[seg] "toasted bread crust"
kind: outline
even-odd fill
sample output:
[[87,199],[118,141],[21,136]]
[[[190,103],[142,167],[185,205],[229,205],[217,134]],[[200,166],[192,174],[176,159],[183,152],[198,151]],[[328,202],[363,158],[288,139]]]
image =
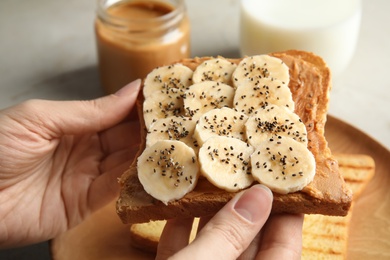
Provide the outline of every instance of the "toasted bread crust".
[[[295,111],[306,125],[309,142],[308,148],[315,155],[317,167],[316,175],[312,183],[301,191],[284,195],[274,193],[273,212],[278,213],[282,212],[331,215],[345,216],[351,204],[352,196],[339,172],[337,162],[333,157],[324,136],[324,130],[331,86],[329,69],[321,58],[311,53],[293,50],[289,51],[269,54],[283,60],[290,69],[290,81],[289,86],[292,92],[294,101],[296,106]],[[204,179],[200,179],[195,189],[180,200],[174,201],[166,205],[155,199],[145,192],[137,177],[136,159],[120,179],[121,190],[120,197],[117,202],[117,213],[124,223],[140,223],[152,220],[159,220],[180,217],[196,217],[214,214],[228,202],[236,194],[221,190],[212,185]],[[184,59],[180,63],[194,70],[200,64],[211,57]],[[143,98],[142,93],[138,99],[137,106],[141,124],[143,124],[142,104]],[[139,153],[144,150],[146,133],[144,125],[141,135],[142,141]],[[239,63],[240,59],[231,59],[232,62]]]
[[[352,215],[351,209],[349,213],[346,217],[315,215],[306,215],[303,226],[303,238],[302,259],[345,259],[346,257],[349,225]],[[352,191],[354,195],[354,203],[373,177],[375,170],[375,162],[370,156],[361,154],[334,154],[339,164],[340,170],[348,186]],[[132,245],[145,251],[156,253],[161,234],[166,222],[162,221],[132,225],[130,231]]]

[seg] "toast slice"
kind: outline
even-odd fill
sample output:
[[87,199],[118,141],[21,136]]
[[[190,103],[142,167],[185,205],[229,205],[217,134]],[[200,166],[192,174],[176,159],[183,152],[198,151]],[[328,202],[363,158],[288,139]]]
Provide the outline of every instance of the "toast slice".
[[[303,240],[302,259],[346,259],[349,225],[352,214],[353,204],[350,211],[350,212],[346,217],[315,215],[305,215],[303,230]],[[340,171],[344,177],[348,187],[352,190],[355,202],[374,175],[375,169],[375,165],[374,161],[370,156],[358,154],[357,155],[347,154],[337,154],[336,157],[339,163]]]
[[[295,112],[303,121],[307,129],[309,143],[308,147],[315,157],[316,163],[316,174],[313,181],[301,191],[283,195],[274,192],[273,212],[281,212],[315,214],[346,216],[352,200],[351,191],[347,188],[339,171],[337,162],[332,155],[324,136],[324,130],[329,100],[329,94],[331,87],[331,78],[329,69],[321,58],[311,53],[300,51],[292,50],[283,52],[273,53],[269,55],[279,58],[289,67],[290,79],[289,85],[295,104]],[[196,217],[214,214],[228,202],[236,193],[228,192],[217,188],[206,180],[201,178],[194,190],[189,193],[179,200],[173,201],[165,205],[145,192],[137,176],[136,159],[130,167],[122,176],[119,181],[121,188],[120,196],[117,202],[117,212],[123,223],[141,223],[156,220],[168,219],[178,217]],[[200,64],[211,57],[186,59],[179,62],[193,70]],[[143,97],[141,93],[137,105],[141,124],[144,123],[142,111]],[[146,132],[144,124],[141,135],[142,141],[139,153],[140,155],[145,147]],[[241,59],[229,59],[235,63],[239,63]]]
[[[157,221],[152,221],[145,223],[134,224],[130,226],[130,230],[131,244],[134,247],[146,252],[156,253],[161,234],[166,224],[166,220],[159,220]],[[199,222],[199,218],[195,218],[193,223],[192,228],[189,239],[189,243],[195,239],[197,233]]]
[[[352,216],[352,209],[346,217],[335,216],[315,215],[305,215],[302,238],[303,240],[302,259],[345,259],[348,239],[348,233],[350,220]],[[375,165],[374,161],[370,156],[359,154],[336,154],[335,156],[339,163],[340,171],[345,179],[347,185],[352,191],[354,195],[354,203],[374,175],[375,169]],[[130,229],[131,243],[134,247],[140,248],[142,250],[155,253],[157,250],[158,243],[163,229],[165,225],[165,221],[151,221],[153,222],[132,225]],[[194,226],[191,234],[190,241],[194,240],[196,228],[196,221],[194,221]]]

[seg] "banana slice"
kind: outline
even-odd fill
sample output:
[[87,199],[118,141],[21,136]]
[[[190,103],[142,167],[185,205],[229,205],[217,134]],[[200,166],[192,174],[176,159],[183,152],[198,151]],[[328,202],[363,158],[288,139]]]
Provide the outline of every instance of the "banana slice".
[[263,142],[254,152],[251,157],[252,174],[254,179],[267,186],[272,190],[278,193],[285,194],[301,190],[314,179],[316,166],[313,154],[308,150],[304,144],[287,137],[281,137],[280,139],[271,141],[271,140]]
[[137,165],[138,177],[146,192],[155,198],[166,204],[171,201],[179,199],[189,192],[193,190],[197,182],[199,174],[199,164],[194,150],[182,142],[178,141],[165,140],[163,141],[159,141],[150,147],[146,148],[138,158]]
[[205,61],[196,68],[194,72],[192,77],[193,83],[198,83],[204,81],[216,81],[224,83],[232,86],[232,75],[237,66],[236,64],[225,59],[221,58],[216,58]]
[[254,111],[259,108],[266,107],[273,104],[274,105],[282,106],[294,111],[295,107],[295,104],[292,98],[292,94],[288,86],[284,85],[281,81],[269,78],[265,78],[260,81],[256,82],[250,82],[244,85],[237,87],[234,97],[234,107],[239,111],[249,115]]
[[200,168],[202,175],[206,177],[211,183],[220,188],[228,191],[233,192],[249,187],[252,183],[254,181],[250,170],[250,156],[253,152],[253,147],[241,140],[224,136],[216,136],[208,139],[199,150],[199,156]]
[[252,146],[257,147],[263,142],[272,138],[276,140],[281,136],[290,137],[297,141],[301,142],[307,146],[307,131],[304,124],[298,115],[283,107],[272,105],[267,107],[258,109],[259,110],[254,111],[245,124],[245,130],[248,141]]
[[150,72],[145,79],[144,83],[143,92],[145,98],[150,97],[153,93],[157,92],[162,93],[169,94],[173,91],[178,93],[178,91],[183,93],[192,83],[192,79],[193,71],[189,68],[179,63],[177,64],[159,67]]
[[183,95],[179,92],[173,92],[169,94],[165,94],[153,95],[145,99],[143,106],[143,112],[145,124],[146,128],[149,129],[152,123],[153,123],[157,120],[162,118],[166,118],[172,116],[184,116]]
[[245,142],[245,124],[248,117],[244,114],[230,108],[224,107],[223,108],[210,110],[201,116],[196,125],[195,130],[194,136],[200,146],[209,138],[215,136],[225,136],[239,139]]
[[290,77],[289,74],[289,69],[287,65],[280,59],[267,55],[257,55],[244,58],[238,65],[232,76],[233,80],[234,87],[237,88],[240,86],[245,85],[251,82],[255,82],[263,80],[264,78],[275,79],[280,80],[284,85],[288,86]]
[[208,81],[203,82],[194,84],[186,91],[184,99],[184,108],[187,116],[193,117],[196,120],[203,114],[213,109],[217,108],[228,107],[232,107],[233,99],[235,90],[230,86],[226,84],[218,82]]
[[159,119],[151,125],[146,138],[146,147],[150,147],[155,143],[162,140],[175,140],[183,142],[192,148],[193,148],[196,153],[198,150],[198,143],[195,138],[193,138],[196,122],[192,118],[184,117],[171,116],[163,119]]

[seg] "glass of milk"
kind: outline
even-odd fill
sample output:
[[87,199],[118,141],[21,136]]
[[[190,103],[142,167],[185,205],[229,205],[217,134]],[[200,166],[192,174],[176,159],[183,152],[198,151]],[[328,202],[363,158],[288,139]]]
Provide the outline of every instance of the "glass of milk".
[[326,61],[334,76],[341,74],[348,65],[354,53],[358,37],[361,17],[361,0],[248,0],[241,0],[240,31],[240,51],[242,56],[261,54],[277,51],[281,51],[293,49],[310,51],[320,56]]

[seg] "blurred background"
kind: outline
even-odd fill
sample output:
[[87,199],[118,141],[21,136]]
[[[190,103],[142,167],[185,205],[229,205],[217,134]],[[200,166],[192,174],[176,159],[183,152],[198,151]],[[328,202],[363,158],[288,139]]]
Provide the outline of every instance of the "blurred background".
[[[102,95],[98,79],[96,51],[93,25],[95,17],[96,1],[92,0],[69,0],[65,1],[39,0],[0,0],[0,9],[0,109],[31,98],[66,99],[88,99]],[[211,1],[203,0],[187,0],[186,4],[192,27],[192,56],[223,55],[227,57],[238,57],[238,28],[239,0],[215,0]]]

